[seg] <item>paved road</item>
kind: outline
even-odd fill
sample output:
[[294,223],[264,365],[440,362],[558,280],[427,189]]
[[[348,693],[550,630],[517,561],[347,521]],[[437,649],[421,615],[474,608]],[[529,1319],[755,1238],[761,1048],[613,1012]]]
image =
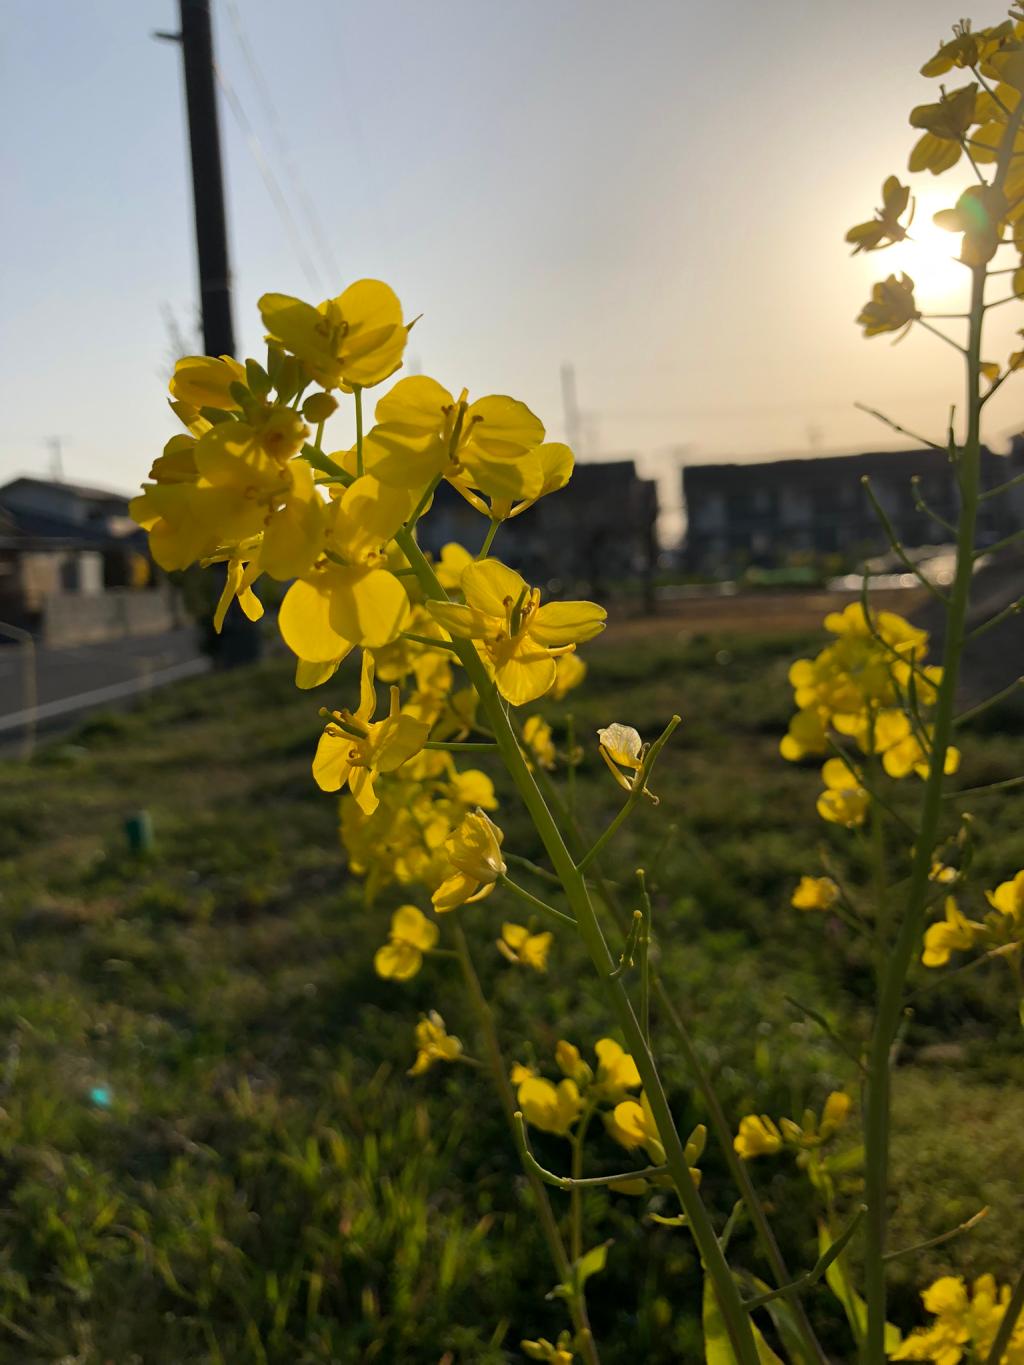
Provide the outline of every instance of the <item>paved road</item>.
[[[38,647],[35,653],[35,673],[37,693],[35,716],[38,726],[47,728],[74,721],[78,715],[93,707],[128,704],[132,697],[173,680],[205,671],[209,662],[197,650],[194,629],[184,628],[163,634],[59,649]],[[13,740],[23,733],[27,719],[24,647],[12,642],[0,644],[0,742]]]

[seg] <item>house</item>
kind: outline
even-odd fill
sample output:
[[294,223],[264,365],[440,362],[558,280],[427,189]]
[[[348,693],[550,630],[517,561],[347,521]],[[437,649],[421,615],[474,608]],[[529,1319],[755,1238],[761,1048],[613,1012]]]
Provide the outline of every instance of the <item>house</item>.
[[[944,450],[924,449],[685,467],[682,476],[687,525],[684,559],[690,571],[708,574],[734,574],[751,565],[772,568],[828,556],[857,562],[887,549],[886,534],[861,482],[866,477],[897,537],[907,549],[950,541],[952,534],[917,505],[920,498],[941,519],[954,525],[959,511],[955,475]],[[981,503],[976,543],[992,544],[1022,524],[1022,507],[1011,496]],[[1024,438],[1017,438],[1008,456],[1000,456],[983,447],[981,458],[981,479],[983,490],[1004,482],[1024,470]]]
[[[633,458],[576,464],[570,483],[557,493],[544,498],[510,522],[499,533],[494,553],[551,593],[569,596],[584,589],[600,596],[608,590],[631,582],[649,583],[656,563],[658,502],[656,482],[638,477]],[[455,541],[472,550],[483,541],[488,523],[449,484],[439,485],[430,514],[421,524],[420,535],[424,548],[437,555],[448,541]]]
[[19,477],[0,488],[0,621],[31,630],[50,644],[71,644],[163,631],[178,623],[176,594],[153,574],[143,531],[128,516],[128,497],[107,490],[30,477]]

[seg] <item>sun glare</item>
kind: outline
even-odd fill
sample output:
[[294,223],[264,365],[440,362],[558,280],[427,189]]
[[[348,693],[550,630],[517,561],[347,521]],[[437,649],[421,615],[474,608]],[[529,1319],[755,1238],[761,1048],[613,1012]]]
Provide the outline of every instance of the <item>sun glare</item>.
[[888,272],[905,273],[915,281],[915,295],[919,305],[926,311],[953,311],[966,305],[968,271],[957,259],[961,240],[958,234],[947,232],[934,224],[933,215],[942,209],[951,207],[957,197],[937,192],[927,192],[918,196],[908,239],[886,250],[884,254]]

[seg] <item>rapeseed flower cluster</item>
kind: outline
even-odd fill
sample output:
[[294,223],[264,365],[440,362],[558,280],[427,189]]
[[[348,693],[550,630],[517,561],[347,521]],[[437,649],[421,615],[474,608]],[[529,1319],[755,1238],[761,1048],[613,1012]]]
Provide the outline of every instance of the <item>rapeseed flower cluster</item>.
[[786,1146],[804,1152],[824,1145],[845,1123],[853,1106],[849,1095],[842,1091],[834,1091],[827,1098],[820,1117],[812,1110],[806,1109],[800,1123],[782,1117],[777,1123],[767,1115],[750,1114],[741,1119],[733,1145],[737,1153],[746,1161],[762,1155],[774,1155]]
[[[867,613],[861,603],[852,603],[840,612],[829,613],[823,624],[837,638],[813,659],[797,659],[788,672],[798,709],[779,748],[784,758],[794,761],[825,753],[852,742],[853,750],[827,759],[822,768],[823,789],[816,808],[823,819],[852,829],[865,821],[870,801],[862,760],[854,755],[877,758],[883,771],[892,779],[927,775],[933,732],[927,718],[941,680],[941,669],[927,664],[928,634],[889,611]],[[951,746],[946,753],[946,772],[955,772],[959,764],[959,752]]]
[[[1016,248],[1020,265],[1010,273],[1012,296],[1024,297],[1024,132],[1018,106],[1024,91],[1024,20],[1016,10],[1008,21],[975,30],[966,19],[954,27],[954,35],[921,68],[922,76],[943,78],[938,99],[915,106],[908,117],[918,136],[909,156],[908,171],[939,176],[968,158],[980,182],[965,189],[955,203],[933,215],[934,223],[960,239],[959,260],[972,269],[988,265],[1004,242]],[[850,228],[846,239],[856,251],[878,251],[913,237],[914,202],[911,187],[890,174],[882,186],[882,205],[873,218]],[[914,279],[901,272],[876,283],[857,320],[868,337],[890,332],[902,333],[926,317],[916,301]],[[997,164],[1004,141],[1008,154],[1005,173],[985,182],[984,168]],[[992,383],[1001,378],[1001,367],[993,361],[981,367]],[[972,78],[950,88],[946,83],[951,73],[965,72]],[[1020,361],[1011,356],[1005,374],[1019,367]]]
[[[983,1274],[975,1280],[969,1289],[962,1277],[942,1276],[921,1293],[924,1308],[935,1319],[929,1326],[914,1330],[889,1357],[897,1361],[929,1361],[936,1365],[955,1365],[968,1360],[987,1361],[1012,1293],[1008,1284],[1000,1286],[991,1274]],[[999,1365],[1024,1365],[1024,1318],[1019,1318],[1001,1357]]]
[[976,949],[1004,958],[1016,972],[1024,952],[1024,870],[985,893],[990,910],[981,920],[968,918],[961,910],[955,896],[945,897],[943,918],[930,925],[925,932],[921,963],[934,968],[947,965],[953,952],[965,952]]

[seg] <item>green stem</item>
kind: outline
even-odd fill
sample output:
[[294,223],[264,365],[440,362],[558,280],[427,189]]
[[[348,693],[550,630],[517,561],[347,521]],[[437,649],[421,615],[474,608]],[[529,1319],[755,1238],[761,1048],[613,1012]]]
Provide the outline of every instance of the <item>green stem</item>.
[[957,1226],[931,1238],[907,1247],[888,1252],[885,1259],[889,1262],[918,1253],[942,1244],[977,1226],[989,1214],[989,1207],[985,1206],[969,1219]]
[[745,1301],[745,1307],[750,1311],[780,1297],[790,1297],[810,1287],[820,1279],[843,1252],[860,1223],[866,1211],[862,1205],[840,1235],[826,1250],[811,1269],[788,1284],[758,1295]]
[[492,545],[498,529],[501,524],[501,520],[497,518],[492,518],[484,541],[476,557],[477,560],[481,560],[487,557]]
[[610,842],[642,797],[646,795],[650,798],[646,785],[658,756],[672,734],[681,722],[680,715],[674,715],[660,736],[651,745],[640,768],[635,775],[630,793],[620,810],[577,865],[577,871],[581,872],[597,857]]
[[639,1011],[641,1027],[646,1041],[650,1046],[650,977],[649,954],[651,938],[652,916],[652,903],[646,884],[645,870],[641,868],[636,871],[640,889],[642,921],[638,946],[638,960],[640,979]]
[[[413,529],[430,502],[435,492],[442,480],[443,475],[438,475],[428,483],[401,532],[394,538],[404,550],[403,535],[410,535]],[[406,553],[412,564],[411,557]],[[420,573],[417,569],[417,578]]]
[[933,850],[941,820],[945,761],[952,733],[954,709],[971,582],[979,486],[980,446],[980,372],[985,276],[984,266],[972,269],[971,323],[967,359],[967,391],[968,425],[960,460],[961,505],[958,528],[956,573],[948,605],[942,678],[936,702],[932,748],[905,907],[890,953],[879,994],[868,1062],[865,1114],[866,1203],[865,1266],[867,1326],[862,1355],[864,1365],[884,1365],[885,1353],[887,1205],[891,1109],[890,1054],[900,1021],[906,977],[921,937]]
[[537,912],[561,925],[568,925],[575,928],[576,924],[574,919],[544,902],[503,874],[497,878],[498,885],[512,892]]
[[[756,1190],[746,1163],[741,1159],[733,1146],[733,1131],[691,1035],[658,974],[651,971],[652,988],[664,1017],[677,1037],[686,1064],[699,1090],[716,1137],[736,1186],[750,1215],[759,1244],[770,1266],[777,1285],[785,1285],[790,1279],[790,1273]],[[808,1360],[816,1365],[828,1365],[828,1361],[815,1335],[801,1300],[795,1295],[788,1300],[794,1312]],[[541,780],[546,782],[545,793],[574,843],[582,848],[586,841],[575,819],[561,804],[552,784],[541,774]],[[594,878],[598,895],[623,932],[625,917],[609,882],[598,864],[594,869]]]
[[1009,1344],[1018,1319],[1024,1309],[1024,1269],[1019,1275],[984,1365],[1002,1365],[1003,1356],[1006,1348]]
[[[666,1157],[672,1179],[707,1273],[711,1277],[738,1365],[760,1365],[756,1344],[735,1280],[721,1250],[714,1227],[690,1173],[683,1142],[676,1127],[658,1069],[621,981],[609,980],[615,966],[593,907],[583,876],[575,864],[522,753],[501,701],[471,641],[457,641],[463,666],[482,703],[506,767],[532,819],[556,874],[561,880],[580,933],[638,1069]],[[430,566],[407,529],[395,537],[410,563],[419,570],[419,580],[427,596],[435,600],[447,600]]]
[[570,1189],[570,1254],[574,1263],[579,1261],[583,1253],[583,1243],[582,1192],[584,1143],[588,1127],[594,1111],[589,1106],[582,1115],[572,1142],[571,1178],[573,1183]]
[[577,1186],[584,1188],[601,1187],[639,1179],[651,1179],[669,1174],[667,1165],[651,1166],[605,1176],[575,1178],[558,1175],[540,1165],[530,1149],[524,1115],[517,1110],[513,1116],[516,1126],[517,1144],[523,1164],[537,1175],[544,1183],[565,1191],[570,1191]]
[[[519,1150],[517,1123],[514,1117],[517,1107],[489,1004],[484,994],[474,966],[464,930],[457,923],[454,934],[455,942],[466,990],[484,1037],[494,1084],[514,1139]],[[541,1180],[525,1160],[523,1167],[547,1246],[558,1278],[564,1284],[573,1284],[572,1267],[547,1193]],[[568,1299],[568,1306],[577,1337],[577,1346],[587,1365],[601,1365],[587,1315],[585,1296],[581,1293]]]

